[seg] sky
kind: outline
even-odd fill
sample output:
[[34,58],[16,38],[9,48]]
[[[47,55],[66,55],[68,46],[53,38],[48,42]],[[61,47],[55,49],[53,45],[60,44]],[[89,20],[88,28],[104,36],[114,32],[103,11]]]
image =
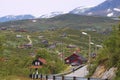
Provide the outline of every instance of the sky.
[[106,0],[0,0],[0,17],[8,15],[19,15],[30,14],[36,17],[38,17],[45,14],[49,14],[51,12],[64,12],[66,13],[76,8],[81,6],[88,7],[92,7],[97,5],[105,1]]

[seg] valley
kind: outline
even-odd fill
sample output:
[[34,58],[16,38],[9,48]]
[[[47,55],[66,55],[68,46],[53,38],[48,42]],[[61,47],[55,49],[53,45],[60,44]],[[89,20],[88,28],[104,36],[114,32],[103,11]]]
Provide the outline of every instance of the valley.
[[[38,71],[43,74],[53,74],[60,73],[65,70],[70,66],[64,63],[64,59],[69,56],[75,52],[82,55],[86,58],[88,58],[89,45],[88,36],[82,34],[82,32],[84,32],[90,35],[91,35],[91,42],[96,44],[97,45],[103,45],[103,42],[107,40],[111,34],[113,26],[114,24],[115,26],[118,24],[119,20],[114,20],[110,18],[102,17],[81,16],[77,15],[69,14],[65,14],[67,15],[63,15],[48,19],[40,19],[13,21],[2,23],[0,23],[0,46],[1,44],[0,51],[0,62],[1,66],[0,71],[0,76],[4,78],[8,78],[12,76],[15,76],[28,78],[30,73],[34,72],[34,69],[30,69],[31,64],[32,66],[32,61],[36,59],[39,55],[47,61],[47,64],[43,65]],[[104,60],[104,56],[100,58],[97,59],[99,60],[92,59],[93,63],[91,64],[94,64],[90,74],[91,75],[94,70],[93,68],[96,67],[98,62],[102,60],[101,58]],[[95,45],[91,45],[91,53],[95,53]],[[101,48],[97,49],[98,50]],[[98,52],[100,55],[99,51]]]

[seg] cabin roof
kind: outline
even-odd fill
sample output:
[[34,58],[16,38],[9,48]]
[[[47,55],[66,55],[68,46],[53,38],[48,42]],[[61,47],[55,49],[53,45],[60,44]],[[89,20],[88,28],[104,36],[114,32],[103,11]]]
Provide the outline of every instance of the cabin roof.
[[40,61],[44,64],[46,64],[46,60],[42,58],[38,58],[39,62]]
[[81,61],[86,61],[86,57],[85,59],[81,54],[73,53],[73,54],[69,56],[66,58],[64,59],[67,60],[72,57],[75,56],[79,59],[83,60]]

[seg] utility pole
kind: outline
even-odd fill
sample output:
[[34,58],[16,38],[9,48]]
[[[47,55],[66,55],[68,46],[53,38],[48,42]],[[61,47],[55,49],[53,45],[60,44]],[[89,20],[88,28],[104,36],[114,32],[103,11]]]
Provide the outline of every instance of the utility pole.
[[[89,39],[88,45],[89,43],[88,55],[88,65],[90,68],[91,59],[90,60],[91,55],[90,57],[91,51],[91,35],[87,34],[86,32],[82,32],[83,35],[87,35]],[[90,73],[90,69],[89,67],[88,70]]]

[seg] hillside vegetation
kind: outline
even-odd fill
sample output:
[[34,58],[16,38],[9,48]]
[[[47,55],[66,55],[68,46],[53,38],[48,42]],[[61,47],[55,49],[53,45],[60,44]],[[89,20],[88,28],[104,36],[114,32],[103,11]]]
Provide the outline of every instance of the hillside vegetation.
[[37,19],[31,20],[33,19],[29,20],[13,21],[2,23],[0,23],[0,27],[8,27],[12,28],[10,27],[14,28],[13,27],[17,29],[19,28],[23,28],[31,31],[42,30],[54,28],[62,28],[66,27],[76,29],[91,30],[104,30],[110,28],[118,22],[119,21],[116,21],[110,18],[105,17],[89,16],[83,16],[72,14],[66,14],[58,16],[48,19]]
[[[80,30],[76,30],[67,28],[62,28],[64,29],[57,29],[53,31],[49,30],[42,31],[38,32],[16,32],[9,30],[4,30],[0,31],[0,35],[4,35],[0,37],[0,47],[1,51],[0,58],[0,62],[1,66],[0,71],[0,76],[8,76],[12,75],[19,76],[23,76],[28,77],[28,75],[34,71],[29,69],[29,68],[33,60],[36,59],[36,56],[41,56],[45,59],[47,60],[47,65],[44,65],[42,69],[39,69],[39,71],[43,74],[53,74],[58,73],[62,71],[67,68],[67,65],[65,65],[63,60],[60,59],[64,59],[60,56],[60,52],[64,54],[64,58],[68,56],[74,52],[75,51],[79,49],[80,51],[79,53],[83,54],[86,57],[88,57],[88,36],[82,35]],[[96,32],[86,31],[86,32],[92,36],[92,42],[96,43],[97,44],[101,44],[105,39],[106,35],[102,36],[104,34]],[[32,47],[25,47],[22,45],[29,43],[29,40],[27,39],[27,35],[29,35],[31,40],[32,40]],[[74,45],[75,47],[72,48],[66,47],[70,45]],[[46,44],[44,44],[43,41],[46,40],[49,42]],[[92,51],[94,52],[94,44],[92,47]],[[21,35],[21,37],[17,37],[17,35]],[[54,47],[50,47],[51,45],[55,45]],[[99,40],[98,38],[99,36]]]
[[[72,54],[73,52],[78,51],[78,53],[83,55],[84,57],[88,58],[88,48],[89,40],[88,36],[82,34],[83,31],[91,35],[91,41],[96,44],[101,45],[107,38],[109,34],[110,36],[112,25],[118,24],[116,23],[119,21],[115,21],[109,18],[101,17],[82,16],[69,14],[65,14],[67,15],[63,15],[48,19],[40,19],[30,20],[12,21],[4,23],[0,23],[0,73],[0,77],[4,78],[0,80],[2,80],[8,77],[14,76],[21,77],[28,77],[33,71],[33,69],[28,68],[32,65],[32,61],[36,59],[37,56],[41,56],[43,58],[47,61],[47,64],[42,66],[42,68],[38,70],[43,74],[54,74],[59,73],[65,70],[68,66],[69,65],[64,64],[64,58],[65,58]],[[113,58],[115,57],[108,56],[111,53],[107,53],[109,54],[100,55],[101,57],[97,60],[98,62],[105,59],[109,57],[111,57],[110,60],[117,59],[119,62],[118,58]],[[108,41],[104,44],[107,45],[104,49],[111,50],[108,46],[112,46],[111,47],[115,44],[113,42],[112,45],[108,44],[109,42],[111,43],[113,41]],[[95,51],[95,45],[91,45],[91,52],[94,53]],[[112,48],[114,54],[115,53],[120,50],[117,49],[114,53],[114,49],[115,49],[117,48]],[[29,43],[32,45],[28,46],[25,45]],[[114,62],[112,62],[111,65],[109,63],[108,65],[112,66]],[[115,46],[119,47],[118,46],[117,43]],[[119,66],[119,64],[118,64],[114,66]],[[106,54],[105,50],[103,50]],[[119,42],[120,41],[116,42],[119,43]],[[29,35],[29,40],[28,38]]]
[[108,70],[113,67],[116,68],[117,68],[116,77],[114,80],[119,80],[120,78],[120,54],[119,56],[120,50],[120,25],[118,25],[118,26],[113,28],[113,30],[111,34],[103,43],[103,48],[99,51],[97,59],[94,63],[93,61],[94,66],[93,73],[95,69],[95,67],[97,67],[99,65],[104,65],[107,70]]

